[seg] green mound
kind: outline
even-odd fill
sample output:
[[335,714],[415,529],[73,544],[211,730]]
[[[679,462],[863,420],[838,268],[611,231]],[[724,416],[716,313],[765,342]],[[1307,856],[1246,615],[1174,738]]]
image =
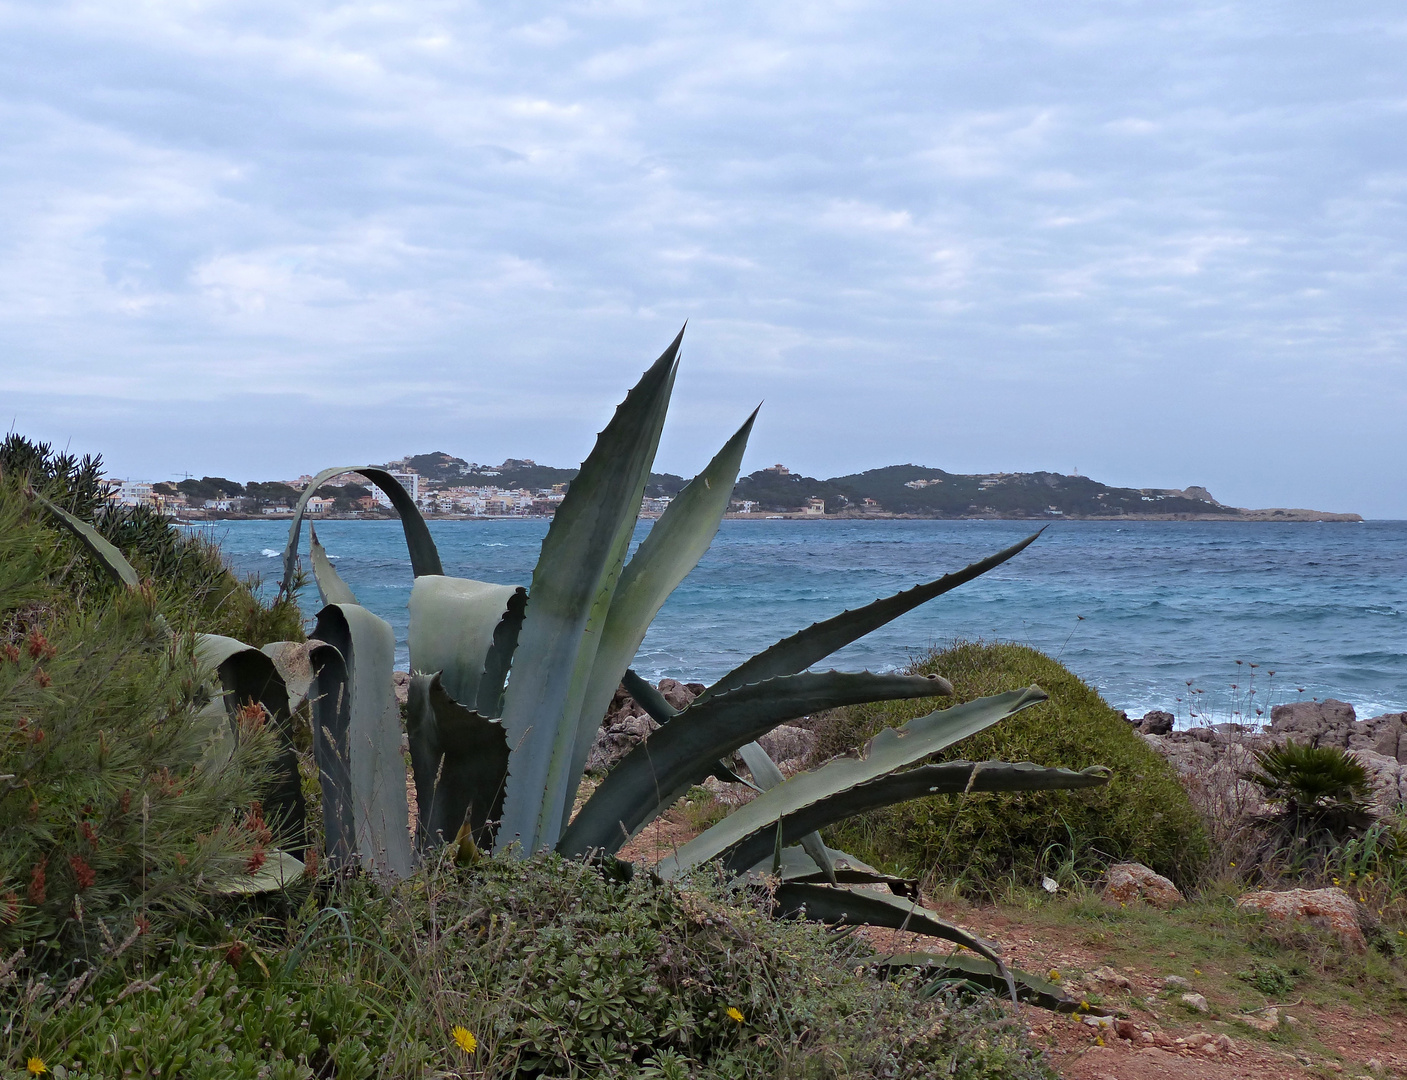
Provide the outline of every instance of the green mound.
[[[870,813],[837,826],[828,841],[867,860],[918,873],[930,872],[975,893],[993,892],[1004,882],[1092,874],[1105,864],[1126,860],[1141,862],[1181,884],[1191,883],[1210,852],[1202,823],[1170,766],[1090,687],[1054,659],[1023,645],[960,641],[911,665],[912,673],[942,673],[956,688],[954,704],[1036,683],[1051,699],[955,745],[935,760],[1006,760],[1078,769],[1102,763],[1114,771],[1109,785],[1085,791],[935,796]],[[817,756],[823,758],[854,749],[884,727],[902,724],[928,707],[917,702],[892,702],[834,711],[819,726]]]

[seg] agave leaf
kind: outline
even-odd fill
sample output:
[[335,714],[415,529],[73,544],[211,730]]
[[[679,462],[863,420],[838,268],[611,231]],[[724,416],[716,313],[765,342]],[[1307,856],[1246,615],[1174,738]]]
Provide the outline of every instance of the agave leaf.
[[[768,790],[784,782],[785,778],[776,764],[763,747],[755,741],[741,746],[737,752],[758,786],[763,790]],[[816,867],[830,884],[838,884],[835,872],[819,832],[814,831],[799,838],[800,846],[813,861]],[[782,835],[779,829],[778,838]]]
[[279,586],[279,597],[287,596],[291,586],[298,553],[300,529],[307,502],[326,481],[344,473],[357,473],[372,481],[386,494],[399,514],[411,560],[413,573],[417,577],[426,574],[444,574],[439,556],[424,519],[407,492],[386,470],[372,466],[347,466],[324,469],[315,476],[303,491],[295,507],[283,559],[283,578]]
[[314,751],[323,785],[323,806],[329,861],[341,866],[358,857],[363,865],[404,878],[411,870],[405,767],[400,747],[400,722],[392,684],[395,641],[390,625],[360,606],[332,604],[319,611],[314,637],[321,643],[311,654],[315,678],[314,713]]
[[596,849],[610,855],[691,787],[711,773],[717,760],[770,730],[779,723],[828,708],[873,701],[925,697],[951,692],[951,685],[935,677],[869,673],[806,673],[779,677],[721,694],[702,703],[697,699],[622,759],[587,801],[569,827],[557,849],[563,854],[579,856]]
[[699,700],[777,675],[790,674],[804,670],[845,646],[903,614],[978,577],[1015,556],[1039,536],[1043,528],[1020,542],[956,572],[817,623],[775,644],[726,674],[701,694]]
[[630,392],[600,436],[554,516],[535,569],[513,670],[504,699],[503,719],[509,741],[511,759],[503,819],[495,842],[499,851],[518,843],[525,855],[555,844],[579,777],[573,774],[577,723],[611,597],[635,523],[665,417],[674,379],[682,332]]
[[977,953],[999,967],[1014,1002],[1016,998],[1015,984],[993,945],[963,929],[940,919],[933,913],[915,903],[885,893],[837,888],[825,885],[792,882],[781,884],[775,892],[776,913],[782,917],[804,915],[806,919],[834,924],[863,924],[905,930],[951,941]]
[[496,630],[504,618],[511,600],[522,592],[522,588],[438,575],[422,575],[415,579],[409,603],[410,619],[408,636],[412,670],[424,674],[440,672],[446,692],[457,702],[475,705]]
[[[914,718],[902,726],[881,731],[867,744],[860,756],[836,758],[820,767],[797,775],[759,796],[695,838],[661,863],[658,872],[668,879],[724,853],[757,832],[804,808],[915,763],[972,734],[982,730],[1047,697],[1042,690],[1034,687],[976,700]],[[720,695],[715,701],[726,701],[729,695]]]
[[[703,470],[671,502],[622,571],[610,602],[581,706],[572,761],[573,786],[565,801],[564,814],[569,814],[585,764],[603,716],[658,611],[675,588],[691,572],[710,545],[726,512],[757,411],[756,409]],[[565,815],[560,827],[568,825]]]
[[483,848],[491,842],[490,822],[496,819],[501,811],[508,761],[508,747],[502,724],[461,705],[449,696],[438,675],[413,674],[409,688],[407,728],[418,802],[417,842],[421,850],[460,837],[461,828],[468,826],[471,843]]
[[961,980],[997,992],[1009,989],[1005,974],[1014,981],[1018,1001],[1059,1012],[1070,1013],[1081,1011],[1079,1002],[1067,996],[1061,987],[1041,977],[1016,968],[1005,968],[981,957],[958,953],[943,955],[923,951],[878,957],[873,963],[883,974],[890,974],[918,970],[928,980]]
[[266,644],[259,650],[270,658],[283,681],[288,695],[288,705],[290,714],[296,713],[306,699],[310,689],[313,677],[309,654],[315,643],[307,641],[302,642],[284,641]]
[[[1044,767],[1027,762],[1013,763],[990,761],[977,764],[957,760],[884,775],[819,799],[781,817],[784,841],[793,841],[799,836],[869,810],[933,794],[973,792],[991,792],[1087,788],[1107,784],[1111,772],[1101,765],[1080,771]],[[727,868],[737,870],[749,867],[760,858],[774,829],[776,819],[768,807],[748,817],[757,830],[727,853],[723,861]],[[734,827],[740,831],[750,823],[739,816],[754,804],[750,804],[729,817],[739,817]]]
[[345,604],[358,604],[354,594],[336,571],[324,548],[319,542],[315,527],[310,522],[310,558],[319,595],[324,606],[330,603]]
[[[918,880],[883,873],[845,852],[828,848],[824,849],[836,880],[830,881],[817,866],[815,858],[798,845],[783,847],[780,866],[775,874],[782,882],[825,883],[848,885],[885,885],[895,894],[917,900],[918,896]],[[752,875],[774,874],[773,860],[770,856],[750,869]]]
[[659,690],[632,670],[628,669],[622,678],[621,683],[634,700],[638,703],[655,722],[664,725],[681,711],[671,706]]
[[63,526],[75,536],[117,583],[135,589],[139,587],[140,581],[137,572],[119,550],[102,536],[95,528],[36,492],[34,498],[53,514]]
[[494,631],[477,694],[477,711],[485,716],[496,717],[501,715],[506,681],[525,615],[527,590],[519,586],[508,599],[506,609]]
[[228,752],[237,734],[234,718],[240,708],[256,702],[263,707],[274,730],[279,748],[271,778],[259,794],[267,816],[280,840],[301,850],[307,844],[306,809],[293,739],[293,726],[288,693],[283,678],[268,655],[234,639],[218,635],[198,635],[196,642],[197,655],[202,663],[215,671],[221,686],[221,701],[217,707],[225,713],[224,723],[219,722],[217,709],[202,710],[222,748],[215,753]]
[[[627,670],[620,683],[632,697],[656,723],[663,725],[681,712],[668,703],[659,690],[632,670]],[[726,761],[720,760],[713,763],[709,775],[727,783],[739,783],[758,791],[763,790],[758,785],[736,773]]]
[[281,890],[298,881],[304,873],[304,863],[289,853],[278,849],[270,849],[265,852],[265,860],[259,870],[252,874],[242,874],[219,878],[212,884],[213,892],[229,895],[248,895]]

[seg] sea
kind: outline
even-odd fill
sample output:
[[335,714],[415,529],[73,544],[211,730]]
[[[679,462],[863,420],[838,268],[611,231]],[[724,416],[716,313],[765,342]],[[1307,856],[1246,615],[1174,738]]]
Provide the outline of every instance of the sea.
[[[1030,547],[996,570],[915,610],[835,654],[818,668],[893,670],[959,639],[1026,643],[1060,659],[1116,707],[1137,718],[1153,708],[1172,712],[1181,726],[1218,722],[1264,723],[1276,703],[1332,697],[1352,704],[1360,718],[1407,710],[1407,523],[1069,522],[1052,523]],[[814,622],[960,568],[1030,535],[1038,525],[1016,521],[879,521],[725,520],[707,554],[658,614],[633,665],[643,676],[709,683],[752,654]],[[319,537],[362,604],[391,623],[398,640],[398,667],[408,666],[406,607],[413,579],[399,522],[330,520],[318,523]],[[431,521],[430,526],[447,574],[527,586],[549,522],[539,519]],[[267,595],[276,588],[288,521],[226,521],[200,528],[218,542],[238,573],[258,576]],[[319,604],[312,585],[299,598],[310,621]],[[643,540],[652,523],[641,521],[634,540]]]

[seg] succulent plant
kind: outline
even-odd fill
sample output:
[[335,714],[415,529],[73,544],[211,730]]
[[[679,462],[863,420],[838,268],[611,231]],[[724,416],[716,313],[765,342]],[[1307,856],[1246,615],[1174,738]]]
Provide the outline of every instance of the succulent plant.
[[[524,855],[551,849],[570,856],[609,856],[709,774],[736,780],[730,759],[739,754],[761,795],[690,842],[658,868],[667,877],[715,860],[732,873],[769,872],[779,878],[778,913],[906,927],[954,940],[982,954],[1015,994],[1015,986],[990,946],[904,899],[913,886],[825,846],[817,830],[852,813],[940,791],[1007,791],[1095,786],[1107,781],[1107,770],[1072,771],[998,762],[921,765],[932,754],[1045,698],[1037,686],[934,711],[877,737],[860,753],[786,779],[755,740],[781,723],[840,705],[952,694],[942,677],[809,670],[834,652],[887,622],[1003,564],[1035,540],[1038,533],[968,567],[808,627],[748,659],[677,711],[628,668],[654,616],[707,549],[728,506],[756,411],[668,507],[630,559],[626,559],[677,371],[682,331],[617,408],[555,513],[527,589],[446,576],[427,526],[409,496],[388,472],[373,466],[340,466],[319,472],[303,492],[290,527],[281,593],[293,586],[304,507],[322,483],[342,473],[358,472],[382,487],[400,514],[415,579],[409,604],[411,675],[407,728],[418,806],[417,841],[422,850],[455,839]],[[390,626],[359,605],[313,533],[310,558],[323,606],[308,652],[313,684],[293,690],[312,701],[328,855],[403,875],[411,870],[404,775],[391,692],[393,645]],[[573,815],[587,756],[613,694],[622,681],[661,727],[616,765]],[[219,645],[218,677],[232,702],[259,701],[277,718],[290,708],[281,675],[232,645]],[[113,554],[84,537],[118,577],[126,577]],[[848,891],[852,884],[888,884],[890,893]]]

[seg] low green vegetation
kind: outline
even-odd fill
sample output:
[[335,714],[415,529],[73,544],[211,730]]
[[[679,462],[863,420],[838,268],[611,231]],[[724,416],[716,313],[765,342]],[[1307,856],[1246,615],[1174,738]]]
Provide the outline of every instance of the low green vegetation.
[[[1109,863],[1125,860],[1140,861],[1184,886],[1195,881],[1209,850],[1202,822],[1172,770],[1099,695],[1060,663],[1027,646],[989,642],[960,642],[921,658],[906,670],[913,674],[940,673],[953,684],[959,702],[1033,683],[1039,684],[1050,699],[946,749],[937,759],[1033,761],[1077,770],[1101,763],[1113,771],[1107,786],[1087,790],[939,795],[871,812],[835,827],[831,839],[871,862],[938,881],[955,881],[974,894],[993,895],[1013,879],[1032,884],[1048,874],[1064,885]],[[819,725],[816,757],[825,758],[857,747],[881,729],[907,722],[916,712],[907,702],[888,702],[832,711]]]
[[962,1004],[949,997],[921,998],[912,983],[871,978],[861,939],[838,937],[814,925],[769,919],[766,895],[728,890],[714,879],[662,885],[642,874],[627,882],[609,878],[590,865],[544,854],[529,861],[497,856],[464,868],[440,864],[389,890],[364,877],[315,888],[304,884],[235,918],[192,920],[185,934],[140,958],[112,956],[74,989],[61,977],[16,988],[14,1022],[0,1037],[3,1060],[16,1077],[32,1057],[69,1079],[138,1075],[214,1080],[392,1077],[443,1075],[633,1078],[890,1077],[954,1076],[970,1080],[1035,1080],[1053,1077],[1016,1023],[989,999]]
[[209,594],[183,595],[183,580],[137,590],[116,590],[87,577],[87,563],[43,509],[22,492],[20,476],[0,474],[0,956],[23,947],[39,966],[132,934],[145,934],[200,910],[211,882],[246,873],[269,842],[254,802],[273,751],[265,733],[251,725],[221,759],[207,757],[209,730],[199,714],[206,703],[191,637],[172,630],[166,616],[177,619]]

